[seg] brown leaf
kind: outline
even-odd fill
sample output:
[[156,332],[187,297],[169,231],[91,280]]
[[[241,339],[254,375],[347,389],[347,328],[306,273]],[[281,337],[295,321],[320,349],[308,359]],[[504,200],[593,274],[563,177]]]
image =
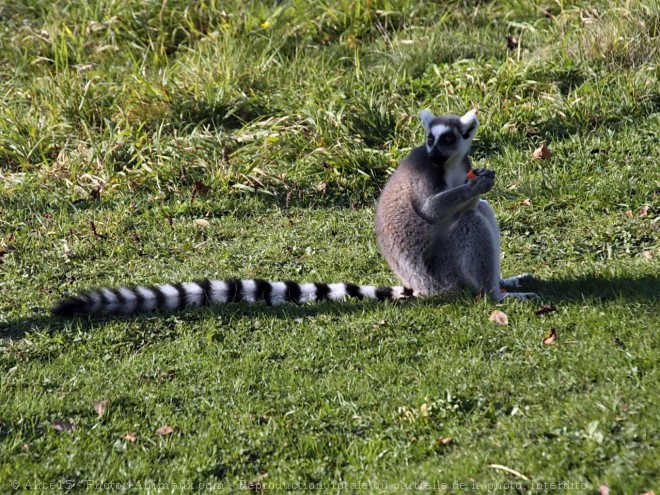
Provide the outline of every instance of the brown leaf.
[[73,431],[74,427],[75,426],[71,423],[66,421],[59,422],[59,421],[52,424],[53,428],[57,431],[64,431],[69,432]]
[[513,36],[506,36],[506,41],[507,47],[509,50],[513,50],[517,48],[519,46],[519,42],[517,38]]
[[533,153],[533,159],[537,160],[539,159],[543,160],[547,160],[551,158],[552,154],[547,145],[544,141]]
[[134,443],[136,442],[137,438],[133,433],[127,432],[124,436],[123,438],[128,441],[132,443]]
[[176,371],[172,369],[169,370],[165,371],[164,371],[160,373],[160,376],[165,379],[172,380],[176,377]]
[[643,205],[638,214],[638,217],[643,218],[648,216],[649,206],[650,205]]
[[200,181],[195,181],[192,187],[192,195],[193,197],[198,194],[204,194],[208,193],[211,189],[211,188]]
[[246,485],[247,490],[251,491],[252,492],[261,494],[264,493],[264,487],[261,481],[248,481]]
[[547,345],[551,345],[555,344],[557,338],[557,334],[555,329],[554,328],[550,328],[550,329],[546,335],[543,340],[543,344]]
[[98,233],[95,223],[93,220],[90,220],[90,227],[95,237],[102,239],[106,238],[106,236],[102,234]]
[[490,321],[499,325],[508,325],[508,316],[503,312],[498,310],[494,310],[491,314],[489,318]]
[[174,432],[174,428],[170,426],[162,426],[155,431],[156,434],[160,436],[165,436],[169,435]]
[[631,218],[633,218],[633,214],[632,210],[627,210],[625,213],[626,217]]
[[555,312],[557,311],[557,307],[553,305],[545,306],[547,305],[542,305],[535,311],[535,315],[539,316],[542,315]]
[[641,495],[655,495],[655,492],[653,491],[648,491],[650,492],[646,492]]
[[195,222],[197,225],[203,228],[208,227],[210,224],[207,220],[203,219],[196,219]]
[[268,473],[263,473],[259,475],[254,480],[247,482],[247,489],[255,493],[264,494],[264,489],[263,480],[268,477]]
[[528,206],[532,206],[532,203],[530,199],[528,198],[527,198],[522,201],[522,203],[523,205]]
[[94,409],[98,415],[99,417],[103,417],[106,413],[108,409],[110,404],[108,400],[101,400],[103,401],[94,402]]
[[643,254],[644,258],[648,260],[653,260],[654,258],[654,254],[650,251],[644,251]]
[[453,443],[453,438],[449,437],[440,437],[436,438],[436,443],[440,445],[449,445]]

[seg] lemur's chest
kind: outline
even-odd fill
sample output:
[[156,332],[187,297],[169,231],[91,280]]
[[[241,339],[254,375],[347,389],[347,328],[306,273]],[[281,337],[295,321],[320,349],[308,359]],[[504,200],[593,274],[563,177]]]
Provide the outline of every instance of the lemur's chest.
[[444,181],[447,189],[452,189],[460,186],[464,184],[467,180],[466,173],[461,163],[452,166],[445,169],[444,177]]

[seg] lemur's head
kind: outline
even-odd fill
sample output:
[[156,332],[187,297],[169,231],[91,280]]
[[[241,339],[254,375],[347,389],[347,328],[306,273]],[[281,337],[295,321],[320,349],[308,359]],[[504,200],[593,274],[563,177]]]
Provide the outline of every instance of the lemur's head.
[[461,117],[454,115],[445,115],[435,116],[428,110],[421,110],[419,116],[426,132],[426,148],[434,165],[441,166],[451,162],[459,162],[469,152],[472,140],[479,125],[474,108]]

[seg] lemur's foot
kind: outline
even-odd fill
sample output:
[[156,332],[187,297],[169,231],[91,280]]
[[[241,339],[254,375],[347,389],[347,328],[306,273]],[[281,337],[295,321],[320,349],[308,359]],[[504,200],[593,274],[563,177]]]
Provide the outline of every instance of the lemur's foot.
[[539,299],[539,297],[536,293],[530,292],[509,292],[505,289],[501,289],[499,293],[493,293],[491,296],[492,300],[496,302],[501,302],[506,299],[528,300],[531,299]]
[[538,279],[530,274],[527,273],[519,275],[510,277],[500,280],[500,286],[506,290],[519,289],[526,285],[531,283],[538,282]]
[[503,294],[505,298],[521,300],[539,299],[539,297],[536,293],[530,292],[507,292]]

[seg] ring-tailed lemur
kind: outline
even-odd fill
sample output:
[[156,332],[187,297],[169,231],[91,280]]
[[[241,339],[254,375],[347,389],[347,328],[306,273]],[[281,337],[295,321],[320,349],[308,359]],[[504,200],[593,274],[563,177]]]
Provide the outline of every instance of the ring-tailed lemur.
[[382,253],[403,286],[393,287],[357,286],[349,283],[324,283],[268,282],[260,279],[216,281],[212,280],[151,286],[104,288],[62,301],[52,309],[54,314],[65,317],[81,314],[130,314],[158,309],[172,310],[218,303],[263,301],[270,306],[287,302],[302,303],[325,300],[338,301],[348,296],[360,299],[395,300],[413,295],[436,295],[450,290],[470,289],[498,300],[508,296],[519,298],[534,297],[532,293],[502,293],[500,287],[517,288],[523,276],[500,280],[500,247],[499,228],[491,206],[479,196],[494,187],[495,171],[483,169],[475,170],[476,178],[468,181],[466,174],[470,169],[469,151],[478,123],[475,111],[470,111],[461,117],[449,115],[435,117],[430,111],[424,110],[419,114],[428,136],[426,146],[417,147],[401,162],[384,187],[376,210],[376,236]]
[[506,297],[523,299],[537,297],[534,293],[506,292],[500,289],[518,289],[522,280],[532,276],[522,275],[502,280],[500,273],[500,241],[499,228],[492,207],[479,197],[494,186],[495,174],[494,170],[480,169],[472,171],[476,177],[468,181],[471,163],[468,153],[478,125],[476,111],[472,110],[461,117],[453,115],[436,116],[424,109],[419,115],[427,135],[426,145],[415,148],[400,164],[388,180],[381,194],[376,211],[376,235],[380,248],[390,267],[404,285],[413,289],[415,295],[431,296],[454,290],[468,289],[498,301]]

